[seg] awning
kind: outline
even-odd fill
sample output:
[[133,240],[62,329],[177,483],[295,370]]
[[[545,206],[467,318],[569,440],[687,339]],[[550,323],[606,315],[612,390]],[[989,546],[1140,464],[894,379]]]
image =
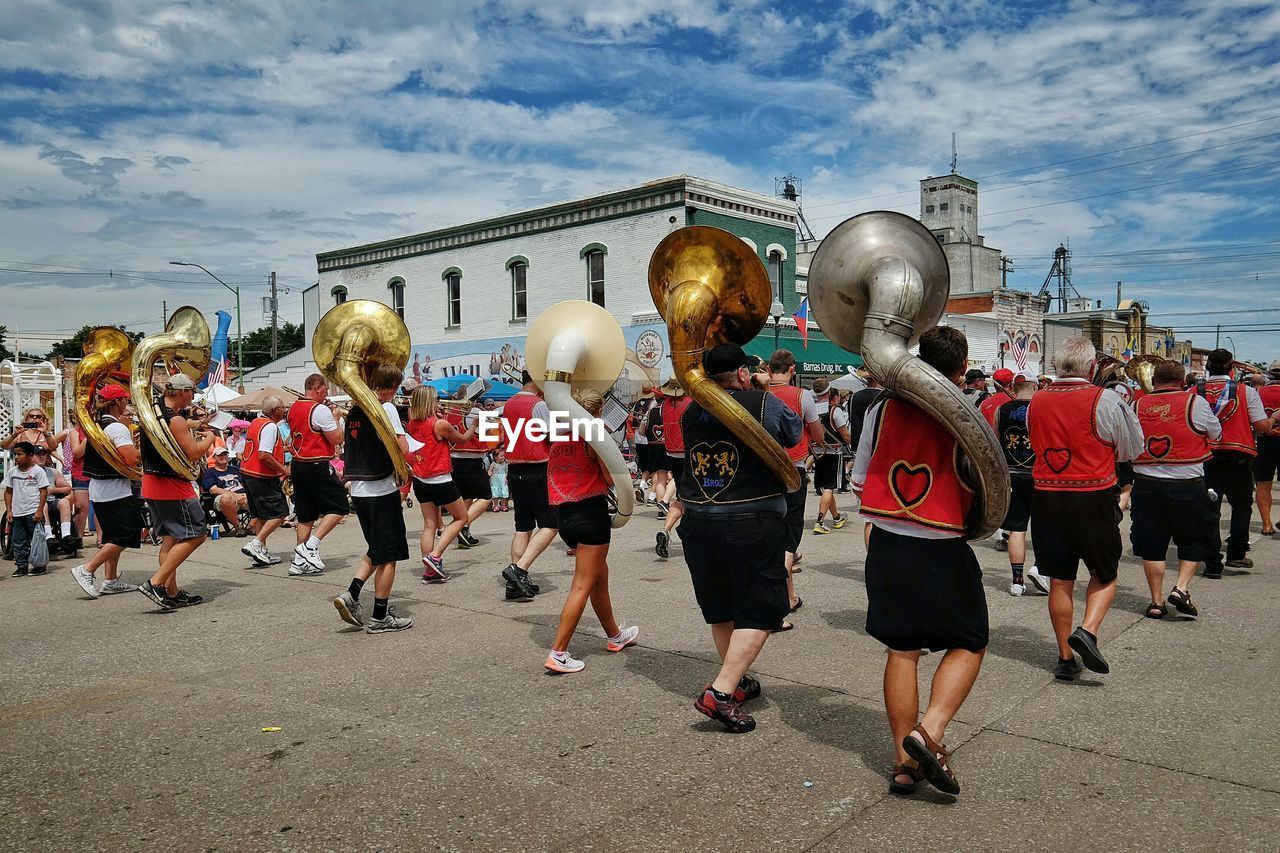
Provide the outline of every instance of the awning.
[[776,348],[785,348],[792,352],[797,362],[797,372],[804,375],[818,376],[844,374],[849,368],[862,366],[863,361],[861,357],[846,351],[819,334],[810,332],[807,348],[803,340],[794,332],[782,332],[775,347],[774,331],[767,329],[743,347],[747,353],[767,360]]

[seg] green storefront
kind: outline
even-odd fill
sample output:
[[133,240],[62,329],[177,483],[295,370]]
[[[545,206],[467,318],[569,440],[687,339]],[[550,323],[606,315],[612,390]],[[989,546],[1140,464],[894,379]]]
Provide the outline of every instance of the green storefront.
[[[795,330],[784,329],[777,340],[777,348],[789,349],[796,358],[798,374],[812,378],[842,374],[862,365],[862,358],[841,348],[819,332],[810,331],[807,347]],[[775,338],[773,330],[767,327],[744,347],[747,353],[767,360],[775,349]]]

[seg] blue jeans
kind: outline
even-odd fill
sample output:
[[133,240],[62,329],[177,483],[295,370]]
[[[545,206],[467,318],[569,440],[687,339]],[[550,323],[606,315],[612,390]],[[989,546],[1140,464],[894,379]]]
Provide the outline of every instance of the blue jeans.
[[28,516],[15,516],[12,520],[12,538],[16,568],[22,572],[27,572],[29,565],[30,547],[35,525],[35,518],[33,514]]

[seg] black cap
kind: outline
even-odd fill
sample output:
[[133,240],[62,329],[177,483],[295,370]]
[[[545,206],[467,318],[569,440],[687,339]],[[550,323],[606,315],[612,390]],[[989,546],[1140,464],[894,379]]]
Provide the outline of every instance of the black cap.
[[715,347],[705,353],[703,358],[705,371],[709,375],[715,375],[734,371],[741,367],[750,367],[753,362],[740,346],[730,343],[726,343]]
[[980,369],[975,368],[967,371],[965,375],[965,383],[972,382],[979,379],[983,379],[987,378],[986,374]]
[[1206,363],[1221,367],[1229,367],[1234,359],[1232,351],[1224,348],[1213,349],[1208,355]]

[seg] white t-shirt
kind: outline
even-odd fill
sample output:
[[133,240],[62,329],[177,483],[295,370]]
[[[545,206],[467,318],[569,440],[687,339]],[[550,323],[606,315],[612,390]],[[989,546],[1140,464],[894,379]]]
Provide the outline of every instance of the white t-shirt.
[[[132,496],[132,485],[130,481],[122,478],[101,480],[90,478],[89,491],[90,502],[105,503]],[[104,430],[105,434],[115,447],[120,447],[134,444],[129,430],[125,425],[117,421],[108,424]]]
[[[383,496],[398,491],[399,487],[395,475],[393,474],[378,480],[350,480],[350,493],[352,497],[370,498]],[[382,405],[390,421],[395,435],[399,436],[406,435],[404,428],[394,404],[387,402]]]
[[326,432],[338,429],[339,426],[332,412],[327,406],[321,405],[313,406],[310,419],[312,427],[322,432]]
[[[1169,480],[1192,479],[1203,476],[1204,470],[1203,462],[1191,464],[1135,465],[1135,471],[1145,476]],[[1222,426],[1205,399],[1197,395],[1192,400],[1189,413],[1191,423],[1195,428],[1204,433],[1212,440],[1220,438],[1222,431]]]
[[41,466],[33,465],[25,472],[20,470],[15,464],[6,469],[4,477],[4,489],[12,489],[12,516],[17,517],[33,516],[40,506],[40,490],[50,486],[47,473]]
[[279,429],[276,423],[272,422],[264,426],[259,433],[259,452],[265,452],[269,454],[273,452],[280,436]]

